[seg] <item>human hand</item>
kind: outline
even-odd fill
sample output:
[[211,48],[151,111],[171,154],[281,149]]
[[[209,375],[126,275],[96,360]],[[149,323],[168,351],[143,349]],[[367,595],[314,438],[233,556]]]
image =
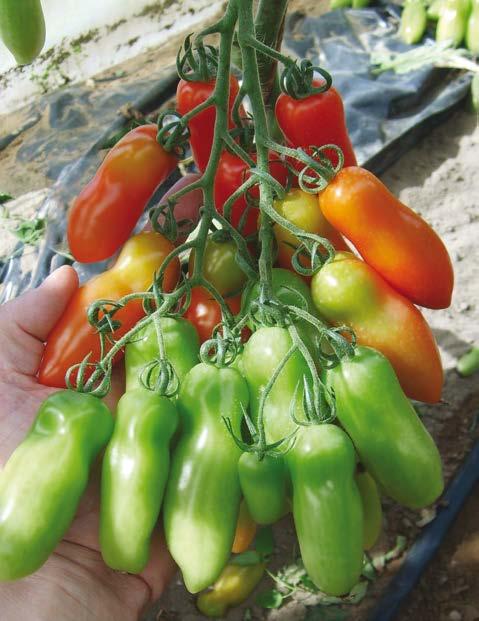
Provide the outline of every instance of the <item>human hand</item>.
[[[34,575],[17,582],[0,584],[0,607],[3,621],[15,621],[20,618],[28,618],[35,621],[135,621],[148,604],[158,597],[175,571],[175,566],[166,549],[160,533],[156,532],[153,539],[150,563],[141,575],[135,576],[112,571],[102,561],[98,540],[99,474],[97,470],[81,503],[75,520],[65,538],[45,565]],[[0,387],[2,398],[0,405],[0,468],[27,433],[43,400],[56,390],[37,383],[36,374],[43,352],[44,342],[79,285],[75,271],[69,267],[62,267],[53,274],[39,287],[0,307]],[[121,378],[117,377],[108,404],[113,407],[122,390]]]

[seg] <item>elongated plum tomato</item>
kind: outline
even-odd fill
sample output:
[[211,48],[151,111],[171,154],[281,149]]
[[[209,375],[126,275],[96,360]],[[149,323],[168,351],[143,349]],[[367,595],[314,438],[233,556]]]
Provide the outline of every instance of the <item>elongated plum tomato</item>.
[[[274,201],[274,207],[279,214],[291,223],[307,232],[326,238],[330,241],[336,250],[349,250],[340,233],[333,228],[325,218],[318,206],[316,197],[299,189],[292,189],[286,194],[285,198]],[[283,268],[292,269],[291,260],[299,243],[298,238],[281,225],[275,223],[274,231],[278,247],[277,264]],[[306,266],[306,262],[302,256],[300,262]]]
[[[216,241],[209,236],[206,243],[203,261],[203,277],[216,288],[219,293],[224,296],[226,295],[237,294],[243,289],[246,279],[246,275],[236,261],[237,246],[233,240],[221,241]],[[194,272],[195,256],[194,248],[190,254],[189,267],[190,278]]]
[[[277,99],[275,110],[276,117],[281,130],[290,145],[296,147],[323,146],[327,144],[334,144],[341,148],[344,156],[344,166],[355,166],[357,162],[347,130],[343,103],[341,97],[334,87],[330,87],[327,91],[301,99],[295,99],[283,93]],[[337,158],[332,151],[325,153],[336,163]],[[314,86],[319,86],[320,82],[314,80]],[[297,163],[298,169],[303,168],[302,164]]]
[[[222,320],[221,308],[218,303],[208,291],[202,287],[194,287],[191,292],[191,301],[188,309],[185,314],[185,318],[193,324],[197,331],[201,342],[202,343],[211,338],[213,330]],[[241,295],[226,298],[225,301],[233,315],[237,315],[241,309]],[[243,331],[243,337],[246,339],[249,332],[246,327]]]
[[163,149],[156,139],[157,125],[150,124],[138,127],[129,132],[111,149],[93,178],[75,200],[69,214],[67,235],[71,252],[78,261],[87,263],[105,260],[114,254],[129,237],[154,190],[167,178],[177,165],[177,158]]
[[[77,290],[59,321],[48,336],[38,375],[39,382],[45,385],[59,387],[65,387],[65,374],[72,365],[79,363],[90,353],[89,362],[97,362],[100,358],[100,341],[98,335],[87,319],[87,310],[90,304],[99,299],[117,300],[128,294],[147,290],[153,281],[155,273],[174,247],[163,235],[149,231],[141,233],[129,239],[123,248],[114,266],[107,271],[95,277]],[[121,322],[121,326],[113,334],[118,339],[134,326],[144,314],[141,300],[133,300],[115,314],[114,320]],[[165,273],[164,290],[171,291],[179,279],[179,263],[177,259],[171,262]],[[107,341],[106,350],[112,347]]]
[[245,552],[253,542],[257,530],[257,526],[250,513],[246,501],[243,499],[240,506],[234,541],[232,547],[232,553],[237,554]]
[[[190,142],[194,160],[201,172],[206,169],[212,149],[216,116],[216,107],[212,105],[201,111],[188,122],[188,128],[190,132]],[[181,79],[177,88],[177,111],[184,115],[207,100],[213,93],[216,83],[214,79],[207,81],[188,81]],[[231,112],[239,87],[237,79],[231,74],[228,108],[229,112],[228,127],[233,128]]]
[[[214,183],[214,190],[215,206],[219,213],[223,214],[225,204],[228,199],[249,177],[249,165],[237,156],[225,150],[220,157]],[[232,206],[230,220],[234,227],[241,231],[243,236],[247,236],[256,231],[259,211],[256,207],[250,207],[248,212],[244,218],[242,217],[248,206],[245,195],[241,195]],[[288,170],[277,154],[271,152],[269,156],[269,172],[281,185],[286,186],[288,175]],[[248,191],[252,199],[259,199],[259,190],[257,185]],[[256,154],[250,154],[251,158],[256,162]]]
[[437,234],[420,216],[398,200],[379,179],[367,170],[357,167],[343,168],[319,195],[319,205],[327,220],[348,239],[352,242],[366,262],[372,267],[393,287],[416,304],[430,308],[445,308],[450,305],[454,278],[452,264],[446,248]]
[[354,330],[358,343],[375,348],[387,357],[394,369],[401,385],[407,396],[414,399],[432,403],[439,401],[443,384],[443,372],[439,353],[431,330],[420,311],[406,298],[393,289],[375,270],[350,253],[337,253],[334,259],[313,276],[311,286],[313,300],[322,317],[335,325],[347,325]]

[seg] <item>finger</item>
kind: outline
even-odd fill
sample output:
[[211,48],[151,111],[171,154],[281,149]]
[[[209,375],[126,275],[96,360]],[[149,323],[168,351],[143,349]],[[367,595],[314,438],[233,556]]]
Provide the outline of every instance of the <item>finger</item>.
[[54,271],[37,289],[30,290],[16,299],[5,304],[0,310],[0,323],[5,323],[13,322],[26,333],[43,342],[45,341],[48,335],[61,316],[72,296],[78,287],[78,278],[74,269],[69,266],[64,266]]
[[29,377],[35,376],[44,348],[43,344],[48,334],[59,319],[65,308],[78,286],[78,281],[76,273],[73,268],[65,266],[54,272],[39,288],[31,290],[12,301],[0,307],[0,349],[2,356],[2,369],[13,371]]

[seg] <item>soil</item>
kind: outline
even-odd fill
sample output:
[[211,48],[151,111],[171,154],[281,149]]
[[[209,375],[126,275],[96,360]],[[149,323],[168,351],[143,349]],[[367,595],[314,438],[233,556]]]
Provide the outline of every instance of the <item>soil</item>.
[[[382,177],[390,189],[431,223],[447,244],[454,263],[456,282],[453,303],[448,310],[424,312],[437,338],[445,368],[446,378],[443,402],[436,406],[420,406],[419,411],[438,444],[443,459],[446,481],[450,481],[477,437],[476,420],[479,410],[478,375],[465,379],[460,377],[455,370],[456,360],[474,343],[479,343],[479,257],[476,241],[479,237],[479,127],[477,117],[462,108],[396,162]],[[399,621],[473,621],[479,618],[479,499],[477,486],[446,538],[444,544],[398,616]],[[403,559],[404,554],[390,563],[370,585],[364,598],[357,606],[322,608],[319,612],[312,609],[319,597],[299,593],[278,610],[267,611],[254,604],[254,597],[227,616],[232,621],[249,618],[275,620],[328,619],[346,619],[364,621]],[[43,162],[31,162],[20,167],[15,157],[29,130],[0,153],[0,190],[17,196],[52,185]],[[398,535],[403,535],[409,547],[423,526],[435,513],[409,511],[384,500],[384,532],[372,554],[377,556],[392,548]],[[150,619],[192,621],[203,619],[194,606],[194,599],[185,590],[178,577],[150,615]],[[160,49],[148,52],[112,70],[146,77],[158,67],[172,63],[180,39],[174,39]],[[297,550],[292,522],[286,519],[275,527],[276,548],[270,566],[272,572],[296,560]],[[317,14],[324,10],[324,3],[292,1],[290,9]],[[13,126],[23,120],[20,111],[5,119]],[[266,577],[256,592],[272,587],[272,580]],[[108,89],[108,82],[96,82],[95,89]]]

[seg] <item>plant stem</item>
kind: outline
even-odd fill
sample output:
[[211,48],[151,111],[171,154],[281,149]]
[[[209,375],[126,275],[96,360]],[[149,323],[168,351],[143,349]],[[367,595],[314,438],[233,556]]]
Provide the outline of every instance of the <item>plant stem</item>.
[[[259,0],[255,19],[256,35],[258,40],[279,52],[281,45],[288,0]],[[279,92],[279,85],[277,73],[277,61],[260,53],[258,56],[258,62],[261,86],[265,104],[270,107],[274,107],[275,101]]]
[[[269,138],[267,119],[262,93],[256,52],[251,43],[255,30],[253,18],[253,0],[236,0],[238,4],[238,42],[241,50],[244,76],[243,85],[250,99],[251,106],[254,122],[257,152],[257,167],[259,171],[269,175],[267,142]],[[273,202],[273,195],[271,187],[267,182],[260,178],[259,183],[260,194],[259,203],[261,214],[261,224],[259,234],[259,238],[261,245],[261,253],[259,261],[260,287],[260,301],[273,299],[272,276],[272,254],[273,236],[272,221],[266,212]]]

